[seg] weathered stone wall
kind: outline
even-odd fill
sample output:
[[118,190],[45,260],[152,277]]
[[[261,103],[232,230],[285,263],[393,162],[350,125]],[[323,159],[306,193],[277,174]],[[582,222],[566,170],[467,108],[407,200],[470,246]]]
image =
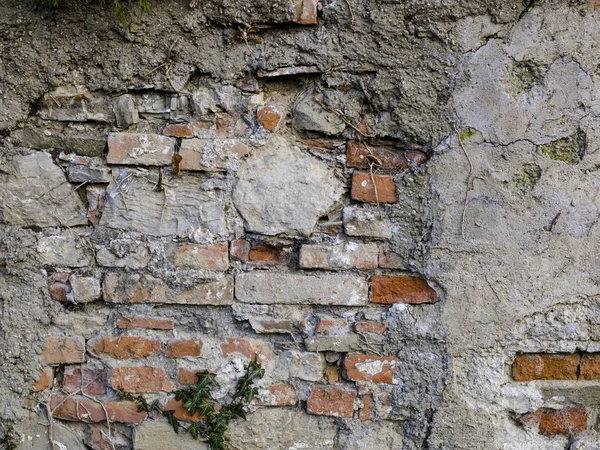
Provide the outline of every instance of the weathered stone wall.
[[0,5],[0,91],[0,419],[16,428],[23,449],[123,449],[208,448],[114,394],[117,387],[159,403],[182,420],[193,421],[170,391],[194,382],[197,370],[216,373],[218,401],[226,401],[249,360],[256,357],[267,371],[245,420],[230,424],[226,449],[551,449],[588,450],[600,448],[598,421],[600,382],[598,184],[600,124],[597,48],[600,37],[600,18],[593,1],[486,1],[410,2],[351,0],[206,1],[193,8],[178,0],[153,2],[151,15],[131,6],[129,27],[123,27],[109,9],[78,4],[53,11],[36,7],[34,1],[9,0]]

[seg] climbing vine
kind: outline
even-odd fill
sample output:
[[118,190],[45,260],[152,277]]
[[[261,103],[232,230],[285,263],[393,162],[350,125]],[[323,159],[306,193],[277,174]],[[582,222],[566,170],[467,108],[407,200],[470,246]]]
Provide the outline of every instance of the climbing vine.
[[135,396],[121,389],[116,390],[117,395],[123,399],[136,402],[139,410],[149,413],[155,412],[165,417],[176,433],[181,429],[186,431],[195,439],[205,440],[212,450],[224,450],[224,436],[230,421],[236,418],[246,419],[244,406],[250,403],[258,393],[258,389],[252,386],[255,381],[262,378],[265,372],[260,363],[253,361],[244,366],[245,373],[238,381],[236,390],[230,403],[219,407],[212,396],[212,389],[216,384],[215,375],[207,371],[201,371],[196,374],[197,382],[184,389],[174,391],[176,400],[181,401],[183,406],[192,416],[199,412],[203,419],[190,424],[184,424],[174,417],[175,411],[162,409],[157,400],[149,404],[143,396]]

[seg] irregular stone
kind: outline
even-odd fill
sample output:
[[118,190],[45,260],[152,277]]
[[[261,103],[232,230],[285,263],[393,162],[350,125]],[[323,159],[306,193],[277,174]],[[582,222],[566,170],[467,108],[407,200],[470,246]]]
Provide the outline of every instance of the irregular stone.
[[326,110],[314,99],[315,91],[309,90],[295,102],[293,109],[293,117],[292,124],[294,128],[300,131],[312,131],[321,133],[332,136],[336,136],[342,133],[346,127],[346,123],[334,113]]
[[196,117],[203,119],[212,118],[218,110],[216,92],[211,88],[202,87],[193,92],[191,98],[190,97],[193,112]]
[[270,345],[267,341],[262,341],[257,339],[227,338],[225,343],[221,344],[221,348],[223,357],[227,357],[233,355],[241,355],[248,359],[252,359],[256,357],[258,361],[263,362],[271,359],[273,355],[273,351]]
[[[136,427],[134,432],[133,447],[137,450],[165,450],[165,443],[170,442],[174,445],[174,435],[173,427],[165,421],[159,420],[146,421]],[[178,450],[209,450],[209,446],[205,443],[194,439],[187,433],[181,433],[177,435],[176,445],[172,446]]]
[[169,182],[170,187],[161,192],[155,192],[154,187],[158,179],[158,175],[123,169],[114,169],[115,179],[107,188],[107,201],[100,224],[112,228],[125,229],[152,235],[169,235],[186,236],[198,233],[211,233],[222,236],[225,232],[225,223],[223,203],[217,190],[206,191],[201,190],[201,180],[195,178],[183,180],[175,178]]
[[85,362],[85,339],[81,336],[76,336],[72,337],[47,337],[44,348],[42,352],[42,357],[45,364],[57,364],[80,363]]
[[108,136],[108,145],[109,151],[107,157],[107,164],[136,165],[159,166],[171,165],[176,143],[174,138],[151,134],[127,133],[110,133]]
[[183,141],[179,153],[182,158],[182,162],[181,169],[192,171],[233,171],[238,169],[240,165],[240,160],[249,153],[250,149],[247,144],[235,139],[188,139]]
[[310,352],[302,352],[291,350],[281,354],[279,358],[279,364],[284,367],[289,369],[289,375],[290,377],[313,382],[321,380],[323,375],[324,363],[321,354]]
[[360,340],[358,335],[354,334],[347,334],[349,335],[329,336],[311,336],[305,339],[305,346],[308,351],[324,351],[347,352],[356,351],[360,346]]
[[317,0],[294,0],[294,3],[296,11],[296,23],[303,25],[317,25]]
[[87,214],[89,222],[96,226],[97,226],[102,215],[106,200],[106,189],[103,185],[102,187],[96,186],[86,186],[86,195],[88,203],[88,212]]
[[60,149],[66,151],[73,152],[79,155],[83,155],[92,157],[103,156],[106,145],[106,136],[87,136],[73,130],[71,135],[68,129],[61,132],[55,130],[33,127],[29,127],[14,131],[11,135],[15,137],[16,141],[25,147],[37,149]]
[[125,273],[107,273],[103,285],[104,301],[111,303],[155,303],[201,305],[231,305],[233,301],[233,282],[231,278],[226,277],[219,280],[198,284],[192,288],[181,290],[173,289],[169,287],[161,280],[145,274]]
[[349,242],[344,244],[331,246],[321,245],[302,245],[300,249],[299,264],[301,268],[317,268],[329,270],[346,269],[350,269],[354,268],[363,269],[376,268],[379,250],[376,243],[364,244],[353,242]]
[[227,244],[210,244],[206,245],[186,243],[179,243],[171,246],[168,252],[168,257],[175,266],[193,269],[199,269],[219,271],[224,271],[229,268],[228,251]]
[[86,427],[84,441],[87,446],[93,450],[130,450],[132,442],[131,441],[129,427],[118,427],[112,424],[111,424],[110,428],[104,424],[92,425],[91,424]]
[[100,266],[109,267],[124,267],[132,269],[140,269],[146,267],[151,258],[145,242],[127,239],[116,239],[111,241],[109,247],[98,245],[96,247],[96,260]]
[[322,73],[318,66],[292,66],[288,67],[285,67],[270,71],[258,71],[257,75],[260,78],[266,78],[287,76],[303,74],[307,74]]
[[[369,422],[367,423],[358,425],[351,427],[340,429],[337,442],[340,450],[352,450],[363,449],[367,450],[384,449],[396,449],[405,448],[404,433],[402,427],[402,422]],[[364,396],[363,403],[367,402],[367,396]],[[361,411],[361,421],[363,416],[362,416],[365,405]]]
[[111,103],[108,96],[97,93],[92,93],[75,89],[63,88],[59,88],[54,91],[45,94],[42,100],[42,106],[38,113],[39,117],[46,120],[78,122],[88,122],[112,123],[113,119],[113,112]]
[[342,191],[342,184],[328,167],[317,159],[306,155],[281,138],[272,138],[265,147],[256,150],[237,173],[238,180],[233,193],[234,204],[244,219],[246,231],[270,235],[285,233],[292,235],[311,235],[318,218],[330,210],[339,199]]
[[395,147],[383,145],[371,145],[367,148],[362,142],[356,141],[349,141],[347,145],[346,161],[347,167],[354,167],[364,169],[368,169],[372,163],[375,169],[381,168],[386,169],[404,170],[413,164],[417,166],[427,162],[427,156],[425,152],[417,150],[405,150]]
[[168,124],[162,132],[167,136],[182,138],[186,138],[193,137],[193,129],[192,125],[188,124]]
[[133,96],[129,94],[125,94],[115,98],[113,101],[113,107],[115,115],[117,127],[123,129],[139,122],[139,117],[138,110],[134,101]]
[[59,167],[54,164],[50,155],[44,152],[37,152],[29,155],[16,156],[11,163],[4,169],[9,175],[0,175],[0,181],[4,187],[0,191],[0,221],[7,224],[24,227],[33,226],[47,227],[54,226],[64,226],[69,227],[88,224],[84,206],[79,196],[67,182],[64,174]]
[[359,306],[367,304],[368,288],[367,283],[362,277],[337,275],[311,275],[276,273],[272,272],[268,273],[251,272],[238,274],[236,278],[236,298],[245,303],[268,304],[294,304]]
[[293,332],[293,326],[291,321],[287,320],[266,319],[258,318],[250,318],[249,321],[254,331],[259,334],[288,334]]
[[[336,434],[336,427],[333,422],[326,419],[308,415],[301,411],[287,408],[262,408],[248,415],[247,421],[231,421],[225,436],[227,441],[233,448],[263,450],[273,449],[273,443],[277,443],[277,448],[286,449],[330,450],[335,447],[334,441]],[[269,427],[269,433],[264,433],[264,424],[277,424],[277,427]]]
[[93,259],[93,251],[75,236],[50,236],[40,238],[37,249],[40,259],[43,264],[57,266],[80,267],[89,267]]
[[85,303],[97,300],[101,298],[101,291],[100,280],[94,277],[83,277],[76,275],[72,275],[69,279],[73,293],[74,301],[78,303]]
[[95,183],[102,184],[110,182],[110,174],[109,170],[105,168],[85,166],[86,165],[72,165],[67,168],[67,174],[69,182],[74,183]]
[[171,109],[171,95],[163,93],[146,93],[141,95],[137,97],[138,110],[140,113],[161,114],[170,113]]
[[259,405],[268,406],[295,406],[298,402],[296,392],[293,387],[283,383],[279,384],[271,385],[268,389],[260,393],[257,402]]
[[343,216],[344,228],[347,235],[352,236],[359,236],[383,239],[390,239],[393,235],[395,228],[393,224],[389,218],[381,213],[376,209],[353,207],[350,206],[343,209]]

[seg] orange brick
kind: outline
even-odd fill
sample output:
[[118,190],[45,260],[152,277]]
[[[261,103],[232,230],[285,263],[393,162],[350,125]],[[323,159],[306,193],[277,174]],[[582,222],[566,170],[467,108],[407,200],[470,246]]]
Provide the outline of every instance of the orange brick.
[[85,339],[79,335],[71,338],[49,337],[46,341],[44,349],[42,352],[43,361],[47,364],[55,364],[76,363],[85,362]]
[[354,406],[354,401],[357,395],[356,391],[338,387],[328,386],[313,385],[307,403],[307,412],[311,414],[336,417],[351,418],[353,414]]
[[100,369],[95,369],[85,368],[83,371],[83,381],[81,370],[80,368],[69,367],[65,370],[62,383],[62,390],[66,393],[74,393],[80,390],[85,394],[94,396],[95,395],[102,395],[106,394],[106,372]]
[[328,384],[335,384],[339,382],[340,380],[340,374],[338,369],[337,366],[328,366],[324,373],[324,377]]
[[233,240],[230,245],[230,256],[233,261],[238,261],[245,262],[248,260],[248,256],[250,249],[250,242],[243,240]]
[[108,148],[107,163],[112,164],[135,165],[160,166],[170,165],[174,151],[176,142],[174,138],[151,134],[121,133],[109,133],[108,138]]
[[296,11],[296,23],[303,25],[317,25],[317,0],[294,0]]
[[275,106],[271,105],[265,105],[257,109],[257,123],[267,130],[271,131],[275,131],[279,124],[282,118],[282,114]]
[[579,379],[588,380],[596,379],[600,379],[600,353],[596,353],[592,354],[584,354],[581,358]]
[[168,399],[168,401],[164,409],[166,411],[174,411],[173,415],[176,419],[187,422],[196,422],[200,421],[204,418],[198,410],[194,415],[190,414],[188,409],[184,407],[182,401],[175,400],[175,398]]
[[271,346],[268,342],[253,339],[233,338],[227,338],[226,343],[221,344],[222,353],[225,358],[231,355],[242,355],[249,359],[253,359],[255,356],[260,363],[271,359],[273,354]]
[[436,291],[428,285],[424,279],[418,277],[404,276],[372,276],[372,296],[371,301],[375,303],[383,303],[387,304],[396,303],[418,304],[425,303],[434,303],[440,300]]
[[188,243],[180,243],[173,246],[170,251],[168,256],[175,266],[193,269],[199,269],[219,271],[225,271],[229,268],[228,251],[227,244],[214,244],[204,245]]
[[516,355],[513,365],[513,377],[515,381],[548,380],[575,380],[577,377],[577,368],[579,364],[579,355],[575,354],[524,354],[520,355]]
[[359,412],[359,420],[364,421],[369,420],[373,418],[373,394],[368,394],[363,397],[363,406]]
[[167,347],[166,352],[166,356],[170,358],[195,357],[200,356],[201,351],[202,347],[202,341],[198,339],[178,339],[169,341]]
[[286,263],[288,259],[288,254],[281,248],[264,245],[259,245],[255,247],[251,247],[248,253],[248,262],[254,263],[252,265],[263,267],[282,264]]
[[587,421],[588,415],[585,408],[564,408],[557,411],[547,410],[542,415],[539,424],[539,433],[542,434],[554,435],[563,434],[571,434],[583,431],[587,428]]
[[366,381],[378,383],[394,384],[398,384],[400,380],[396,376],[396,370],[399,364],[400,360],[394,357],[381,357],[372,355],[350,354],[344,359],[344,372],[347,379],[354,381]]
[[349,330],[349,326],[348,322],[344,319],[331,319],[319,317],[315,330],[317,334],[330,335],[341,335],[346,334]]
[[67,293],[71,292],[71,288],[66,284],[58,282],[48,284],[48,290],[51,297],[55,300],[63,303],[68,301]]
[[[397,203],[396,187],[393,182],[392,176],[386,175],[373,175],[371,180],[371,173],[363,172],[355,172],[353,177],[351,195],[352,199],[362,202],[374,203],[378,201],[380,203]],[[373,182],[374,180],[376,189],[374,187]]]
[[374,162],[374,168],[402,170],[408,168],[410,164],[421,165],[427,161],[427,156],[424,152],[416,150],[409,150],[403,151],[397,148],[390,146],[379,146],[369,145],[370,152],[363,143],[356,141],[349,141],[347,146],[346,163],[348,167],[352,167],[366,169],[370,167],[370,162]]
[[131,329],[136,328],[149,329],[168,330],[174,328],[174,324],[173,320],[156,318],[142,317],[132,317],[122,316],[117,322],[117,328]]
[[171,391],[171,384],[166,380],[166,376],[163,369],[146,366],[138,366],[136,367],[117,367],[112,370],[111,379],[111,384],[114,389],[123,389],[129,392],[144,393],[148,392]]
[[38,392],[48,389],[52,385],[54,372],[53,368],[47,366],[40,370],[38,380],[34,382],[33,386],[35,391]]
[[102,405],[98,402],[93,400],[81,397],[52,396],[49,401],[49,408],[53,413],[53,417],[59,419],[69,421],[79,421],[89,423],[106,422],[108,413],[108,418],[111,422],[134,423],[140,423],[146,417],[146,413],[138,411],[138,407],[137,403],[128,401],[118,402],[102,401]]
[[169,124],[164,128],[163,134],[174,137],[184,138],[189,137],[193,137],[193,127],[189,124]]
[[356,331],[362,333],[370,333],[382,335],[386,330],[387,326],[378,322],[372,321],[364,321],[362,322],[357,322],[355,325]]
[[163,347],[162,343],[158,340],[154,340],[142,337],[126,336],[118,338],[116,337],[110,338],[109,337],[99,338],[90,342],[94,351],[100,354],[108,354],[121,359],[140,358],[157,355],[162,353]]

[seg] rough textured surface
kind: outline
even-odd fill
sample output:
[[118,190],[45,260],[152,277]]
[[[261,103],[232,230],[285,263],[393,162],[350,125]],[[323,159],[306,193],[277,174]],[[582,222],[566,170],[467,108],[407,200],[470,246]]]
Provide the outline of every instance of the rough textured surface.
[[[0,182],[0,422],[13,424],[24,449],[49,450],[46,406],[56,407],[53,433],[57,448],[110,448],[102,401],[113,419],[114,445],[118,450],[152,448],[158,438],[183,449],[190,443],[113,395],[120,374],[129,372],[127,387],[185,411],[165,390],[193,381],[196,370],[210,370],[217,375],[216,401],[227,401],[246,362],[257,355],[267,372],[246,421],[231,423],[226,449],[459,450],[469,449],[584,450],[598,449],[600,323],[598,253],[600,115],[597,43],[600,39],[599,1],[451,0],[444,2],[236,0],[151,2],[152,14],[145,14],[131,1],[127,28],[97,2],[67,2],[57,10],[38,7],[35,0],[5,0],[0,7]],[[371,177],[383,188],[381,199],[370,186]],[[77,382],[94,379],[80,396]],[[353,178],[363,190],[352,192]]]

